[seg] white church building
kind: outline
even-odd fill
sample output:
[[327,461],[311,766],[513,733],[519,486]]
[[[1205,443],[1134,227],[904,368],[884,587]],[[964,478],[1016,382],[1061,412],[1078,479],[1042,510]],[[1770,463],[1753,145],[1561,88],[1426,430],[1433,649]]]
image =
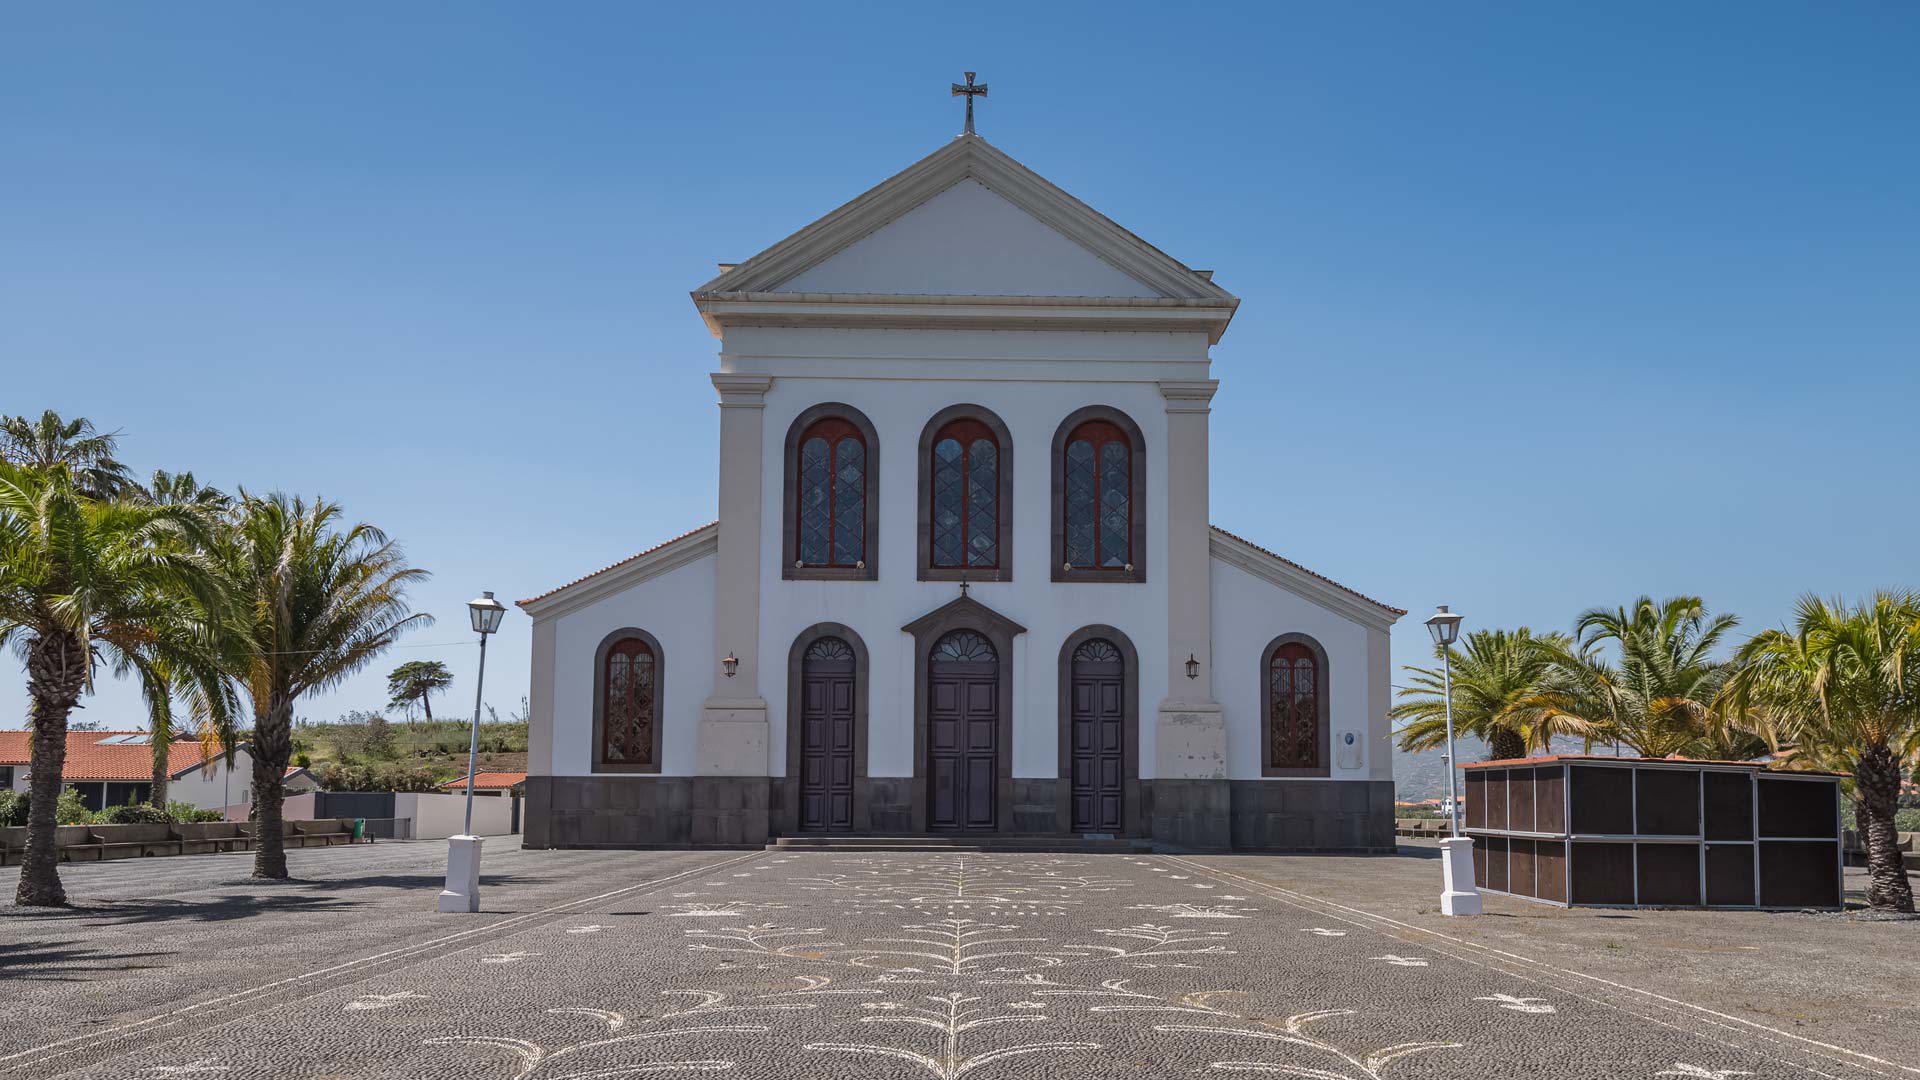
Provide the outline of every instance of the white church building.
[[520,604],[534,622],[525,844],[534,848],[761,844],[780,836],[821,833],[1136,837],[1183,849],[1387,850],[1393,846],[1389,628],[1403,613],[1209,524],[1209,404],[1218,387],[1209,357],[1240,304],[1234,295],[1080,202],[970,131],[812,224],[694,290],[693,302],[720,345],[714,384],[720,410],[718,520]]

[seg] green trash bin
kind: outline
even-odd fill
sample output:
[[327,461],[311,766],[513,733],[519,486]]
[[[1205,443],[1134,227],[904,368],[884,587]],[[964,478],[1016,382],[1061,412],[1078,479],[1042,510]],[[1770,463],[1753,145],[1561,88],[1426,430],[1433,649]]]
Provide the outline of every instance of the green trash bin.
[[353,840],[357,842],[362,841],[366,838],[366,821],[363,817],[354,819],[352,834]]

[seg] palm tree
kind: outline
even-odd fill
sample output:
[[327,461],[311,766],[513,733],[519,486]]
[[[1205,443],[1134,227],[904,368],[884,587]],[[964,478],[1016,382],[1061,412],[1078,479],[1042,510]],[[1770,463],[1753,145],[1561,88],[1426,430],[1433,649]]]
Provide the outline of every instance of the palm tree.
[[46,410],[37,421],[21,416],[0,417],[0,458],[21,467],[37,470],[66,468],[79,492],[92,498],[111,499],[120,497],[133,486],[131,471],[116,458],[117,433],[99,433],[87,418],[63,419],[53,410]]
[[[1699,597],[1677,597],[1657,602],[1643,595],[1630,607],[1588,610],[1577,620],[1578,647],[1554,649],[1555,716],[1584,724],[1591,740],[1623,742],[1645,757],[1707,753],[1736,746],[1740,738],[1714,704],[1733,669],[1730,663],[1713,659],[1712,652],[1739,621],[1732,615],[1711,616]],[[1609,644],[1617,651],[1617,663],[1604,656]]]
[[[143,697],[147,707],[152,758],[150,804],[161,807],[167,804],[171,774],[170,746],[178,736],[173,707],[176,697],[188,706],[193,733],[203,746],[203,758],[214,745],[231,745],[236,698],[221,669],[221,657],[209,650],[195,657],[185,669],[167,658],[157,658],[138,675]],[[172,473],[156,469],[149,484],[129,487],[126,497],[150,505],[182,507],[206,517],[210,530],[224,526],[224,514],[231,506],[231,498],[217,488],[199,485],[191,472]]]
[[109,502],[87,497],[65,463],[33,468],[0,462],[0,643],[12,644],[25,662],[31,706],[31,796],[27,842],[15,900],[22,905],[62,905],[66,898],[57,872],[56,805],[63,781],[68,716],[82,695],[91,691],[95,664],[102,660],[148,679],[158,663],[184,668],[214,647],[219,635],[216,616],[226,609],[220,578],[204,553],[205,519],[178,507]]
[[[1524,757],[1532,749],[1546,749],[1553,734],[1584,730],[1577,721],[1554,713],[1544,696],[1547,681],[1553,673],[1555,651],[1569,647],[1572,639],[1557,633],[1538,636],[1524,626],[1515,631],[1483,630],[1468,634],[1461,648],[1451,649],[1454,724],[1457,732],[1474,735],[1487,743],[1492,760]],[[1402,751],[1421,751],[1444,745],[1446,730],[1445,678],[1442,669],[1408,667],[1410,685],[1398,691],[1402,700],[1389,711],[1391,719],[1407,721],[1398,731]]]
[[433,721],[429,695],[446,690],[453,680],[453,676],[444,663],[437,661],[410,661],[395,668],[389,676],[390,707],[405,708],[409,713],[416,703],[424,709],[426,719],[430,725]]
[[282,780],[291,754],[294,710],[301,695],[334,687],[388,649],[406,628],[432,622],[427,614],[409,614],[405,587],[428,576],[426,571],[408,566],[400,549],[379,530],[363,523],[342,527],[340,507],[324,500],[307,501],[278,494],[252,496],[242,492],[231,529],[222,536],[221,559],[240,606],[244,650],[231,674],[250,701],[253,717],[252,747],[257,844],[253,877],[284,879],[288,876],[282,840]]
[[1797,604],[1792,629],[1767,630],[1751,639],[1738,653],[1739,668],[1724,695],[1729,711],[1762,716],[1769,738],[1778,745],[1790,745],[1813,762],[1838,765],[1852,773],[1853,793],[1867,852],[1869,879],[1866,896],[1871,907],[1904,912],[1914,911],[1912,890],[1899,852],[1895,818],[1904,762],[1920,743],[1920,593],[1883,591],[1856,606],[1806,595]]

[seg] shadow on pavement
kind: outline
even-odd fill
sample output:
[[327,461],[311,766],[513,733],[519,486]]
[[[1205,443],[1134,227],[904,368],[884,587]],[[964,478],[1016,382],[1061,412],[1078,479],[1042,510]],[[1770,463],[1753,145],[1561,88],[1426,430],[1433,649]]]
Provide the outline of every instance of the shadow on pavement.
[[223,922],[271,914],[340,910],[353,905],[351,901],[330,897],[234,895],[195,901],[150,899],[80,900],[65,908],[16,908],[4,913],[4,917],[111,926],[191,921],[198,922]]
[[41,981],[83,981],[90,973],[135,971],[162,966],[154,963],[129,963],[133,961],[176,955],[171,952],[151,952],[129,953],[103,952],[78,941],[0,943],[0,983],[12,980]]

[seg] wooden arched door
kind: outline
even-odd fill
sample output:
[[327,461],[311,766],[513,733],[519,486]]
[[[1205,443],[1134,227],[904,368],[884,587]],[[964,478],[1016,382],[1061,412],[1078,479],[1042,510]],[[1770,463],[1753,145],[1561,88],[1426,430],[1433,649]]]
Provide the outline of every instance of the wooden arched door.
[[928,830],[939,832],[991,832],[997,830],[996,791],[1000,746],[999,656],[985,636],[970,630],[957,630],[940,638],[928,659]]
[[852,828],[856,738],[856,655],[847,642],[836,637],[823,637],[808,646],[801,660],[800,766],[799,829],[811,832],[845,831]]
[[1124,829],[1125,729],[1125,664],[1123,655],[1113,643],[1097,637],[1078,646],[1071,657],[1069,702],[1071,791],[1071,831],[1079,833],[1121,833]]

